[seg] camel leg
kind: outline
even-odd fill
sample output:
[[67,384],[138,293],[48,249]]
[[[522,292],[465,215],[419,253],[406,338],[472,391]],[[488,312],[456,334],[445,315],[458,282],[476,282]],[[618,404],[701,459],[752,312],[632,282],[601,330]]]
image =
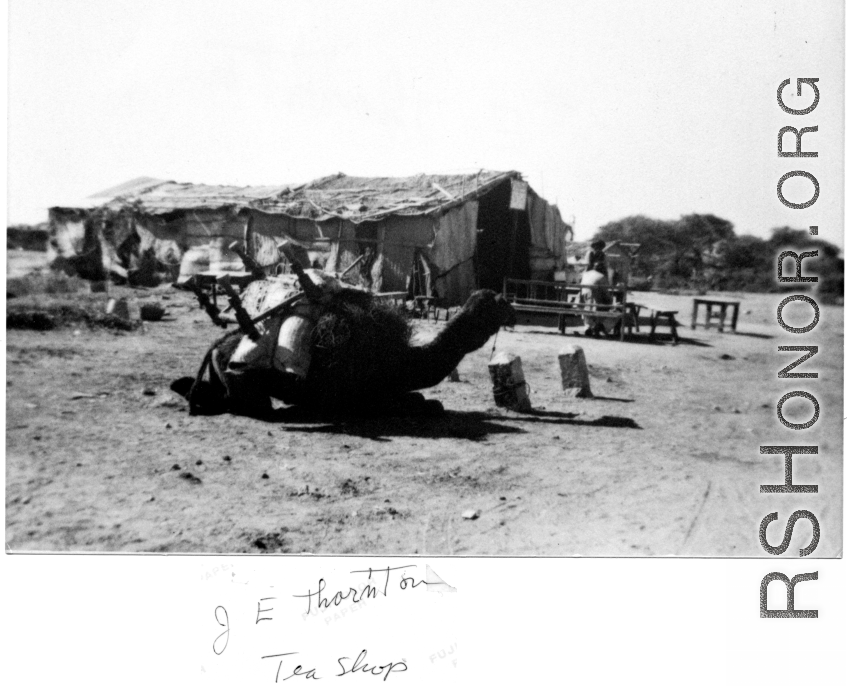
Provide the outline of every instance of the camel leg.
[[267,370],[234,370],[230,368],[226,373],[226,383],[229,393],[228,400],[230,413],[253,417],[263,417],[268,415],[273,411],[267,387]]

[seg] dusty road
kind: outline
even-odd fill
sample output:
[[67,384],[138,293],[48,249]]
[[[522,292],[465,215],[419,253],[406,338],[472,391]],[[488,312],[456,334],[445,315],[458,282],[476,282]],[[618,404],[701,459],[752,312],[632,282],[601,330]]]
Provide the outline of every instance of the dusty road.
[[[492,342],[462,361],[459,383],[445,382],[425,394],[444,402],[444,417],[358,420],[332,424],[310,421],[271,423],[236,416],[192,417],[167,388],[174,378],[194,373],[208,344],[220,334],[185,294],[163,288],[146,295],[168,306],[170,318],[136,333],[65,329],[50,332],[8,331],[6,345],[6,547],[11,550],[417,554],[530,555],[765,555],[758,542],[758,522],[771,511],[781,512],[768,537],[778,545],[789,513],[798,508],[812,509],[821,521],[822,535],[817,555],[841,554],[843,308],[826,306],[815,334],[802,341],[780,331],[774,319],[779,296],[743,294],[738,336],[681,328],[682,344],[612,341],[559,336],[555,329],[523,326],[499,334],[497,349],[521,355],[535,413],[517,414],[495,408],[486,366]],[[760,483],[782,483],[782,458],[759,455],[759,444],[817,443],[820,455],[795,457],[794,483],[818,483],[819,495],[760,495]],[[556,355],[563,344],[584,346],[596,400],[567,399],[561,394]],[[778,424],[775,406],[783,392],[805,388],[819,399],[823,416],[802,437]],[[821,351],[805,368],[821,373],[818,380],[778,381],[776,372],[795,358],[776,351],[779,345],[817,344]],[[687,326],[691,298],[638,292],[632,300],[677,311]],[[811,527],[801,519],[788,554],[809,542]],[[785,416],[804,421],[811,412],[798,400],[785,405]],[[432,336],[440,325],[423,321],[420,336]],[[482,511],[476,521],[461,518],[469,508]]]

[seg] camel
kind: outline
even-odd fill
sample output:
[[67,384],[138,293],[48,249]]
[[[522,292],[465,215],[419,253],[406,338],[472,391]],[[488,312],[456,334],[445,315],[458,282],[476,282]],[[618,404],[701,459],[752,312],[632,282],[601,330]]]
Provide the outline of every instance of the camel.
[[[421,345],[412,343],[412,329],[406,314],[374,297],[370,292],[344,286],[316,269],[304,274],[301,268],[297,274],[310,303],[284,312],[264,328],[277,355],[265,356],[268,361],[257,364],[242,363],[262,355],[263,338],[229,335],[217,343],[208,355],[210,381],[201,381],[203,367],[197,380],[186,377],[173,383],[172,389],[189,398],[193,412],[214,413],[225,411],[251,416],[265,416],[271,413],[271,398],[325,413],[343,413],[361,410],[407,414],[436,414],[444,410],[439,401],[425,400],[419,391],[436,385],[449,375],[466,355],[480,348],[503,326],[515,326],[516,314],[504,297],[490,290],[476,290],[457,314],[451,318],[432,341]],[[292,352],[281,345],[286,326],[298,327],[302,350]],[[280,364],[279,350],[287,355]]]

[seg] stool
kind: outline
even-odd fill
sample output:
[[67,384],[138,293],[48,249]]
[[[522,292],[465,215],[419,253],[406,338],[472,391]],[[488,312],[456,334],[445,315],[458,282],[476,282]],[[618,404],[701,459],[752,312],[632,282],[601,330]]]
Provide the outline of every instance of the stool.
[[650,319],[651,328],[650,333],[650,340],[654,339],[656,327],[662,323],[662,320],[665,320],[665,325],[670,326],[673,343],[675,345],[679,342],[679,338],[677,328],[677,324],[675,316],[679,311],[651,310]]

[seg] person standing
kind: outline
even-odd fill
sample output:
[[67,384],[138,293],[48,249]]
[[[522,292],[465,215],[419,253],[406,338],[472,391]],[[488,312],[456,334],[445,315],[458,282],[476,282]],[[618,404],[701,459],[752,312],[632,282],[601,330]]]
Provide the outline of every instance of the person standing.
[[602,239],[597,239],[591,243],[591,249],[588,255],[588,262],[587,271],[596,271],[607,276],[607,272],[606,257],[604,251],[606,244]]

